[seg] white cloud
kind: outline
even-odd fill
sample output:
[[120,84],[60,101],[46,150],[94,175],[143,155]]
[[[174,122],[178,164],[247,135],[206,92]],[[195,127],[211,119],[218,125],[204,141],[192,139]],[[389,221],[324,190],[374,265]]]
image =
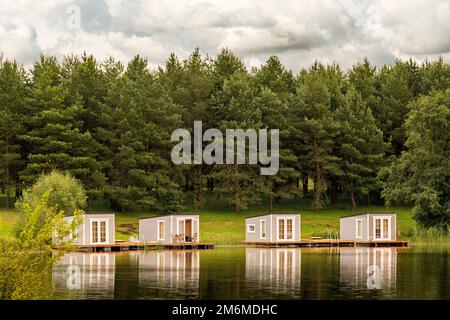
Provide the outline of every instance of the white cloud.
[[[273,54],[278,55],[284,64],[296,71],[311,64],[316,59],[326,62],[337,62],[347,67],[366,56],[376,64],[390,63],[397,57],[401,58],[412,57],[419,60],[442,55],[447,59],[450,51],[450,0],[423,1],[383,0],[373,2],[352,0],[325,1],[307,0],[294,2],[281,0],[263,1],[212,0],[178,1],[111,0],[97,1],[83,0],[79,1],[63,0],[55,1],[5,0],[0,8],[0,51],[26,64],[31,64],[40,53],[61,57],[66,54],[88,52],[102,59],[111,54],[125,62],[136,54],[147,56],[152,64],[162,64],[172,51],[184,58],[197,46],[204,53],[214,55],[223,47],[228,47],[242,57],[248,66],[258,65]],[[66,11],[70,5],[79,6],[81,15],[81,29],[71,30],[66,24],[70,14]]]

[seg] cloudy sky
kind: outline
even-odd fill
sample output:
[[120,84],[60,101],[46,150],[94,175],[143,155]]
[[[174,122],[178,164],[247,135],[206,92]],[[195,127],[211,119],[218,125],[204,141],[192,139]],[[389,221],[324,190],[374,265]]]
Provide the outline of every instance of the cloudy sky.
[[41,53],[60,56],[71,53],[92,53],[100,59],[112,55],[125,62],[137,53],[146,56],[153,65],[163,64],[170,52],[174,52],[181,57],[186,58],[195,47],[199,47],[202,53],[214,56],[222,47],[228,47],[241,57],[248,66],[259,66],[271,55],[278,55],[285,65],[295,71],[307,66],[317,59],[323,62],[337,62],[346,67],[367,56],[376,65],[393,62],[395,58],[413,58],[420,60],[442,56],[448,61],[450,57],[450,0],[421,1],[417,0],[398,0],[366,1],[348,0],[274,1],[196,0],[189,1],[101,0],[59,0],[0,0],[0,50],[7,58],[14,58],[28,66]]

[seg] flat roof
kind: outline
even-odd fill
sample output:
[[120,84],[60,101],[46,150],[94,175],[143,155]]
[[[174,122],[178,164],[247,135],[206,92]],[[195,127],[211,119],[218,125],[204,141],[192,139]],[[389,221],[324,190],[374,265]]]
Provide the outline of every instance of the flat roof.
[[348,215],[340,217],[341,219],[344,218],[350,217],[359,216],[370,214],[397,214],[394,212],[366,212],[364,213],[360,213]]
[[165,214],[153,216],[151,216],[139,218],[139,220],[144,219],[148,219],[162,217],[179,216],[197,216],[200,214],[192,213],[177,213],[175,214]]
[[298,212],[272,212],[268,213],[262,214],[251,216],[246,217],[246,219],[270,215],[299,215],[302,213]]
[[[113,212],[85,212],[81,215],[91,215],[106,214],[110,214],[114,215],[117,213]],[[64,217],[73,217],[74,215],[72,214],[70,215]]]

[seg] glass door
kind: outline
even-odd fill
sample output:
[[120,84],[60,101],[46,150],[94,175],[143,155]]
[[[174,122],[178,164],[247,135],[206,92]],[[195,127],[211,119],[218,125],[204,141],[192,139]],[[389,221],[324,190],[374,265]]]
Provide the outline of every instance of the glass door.
[[374,217],[374,239],[377,240],[390,240],[390,236],[391,232],[390,227],[391,229],[390,222],[390,218],[388,218]]
[[282,219],[278,219],[278,240],[292,240],[294,232],[293,227],[293,219],[289,218],[280,218]]
[[98,220],[94,220],[91,224],[91,241],[93,244],[106,243],[107,243],[107,226],[106,221]]

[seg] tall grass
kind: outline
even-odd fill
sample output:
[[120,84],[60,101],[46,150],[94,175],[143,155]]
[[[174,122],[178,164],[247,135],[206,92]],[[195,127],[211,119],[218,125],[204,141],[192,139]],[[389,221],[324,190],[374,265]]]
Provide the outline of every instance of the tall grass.
[[427,229],[415,227],[413,228],[401,233],[401,236],[409,239],[415,243],[419,244],[423,244],[450,243],[450,229],[444,229],[432,227]]

